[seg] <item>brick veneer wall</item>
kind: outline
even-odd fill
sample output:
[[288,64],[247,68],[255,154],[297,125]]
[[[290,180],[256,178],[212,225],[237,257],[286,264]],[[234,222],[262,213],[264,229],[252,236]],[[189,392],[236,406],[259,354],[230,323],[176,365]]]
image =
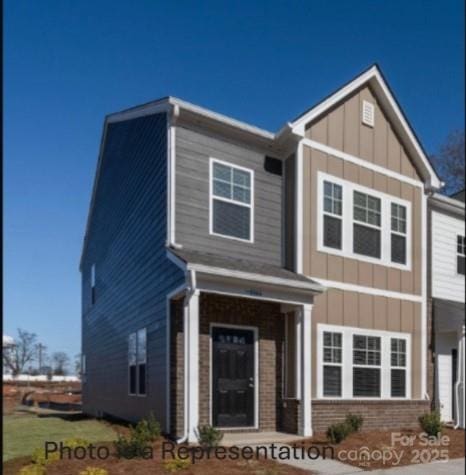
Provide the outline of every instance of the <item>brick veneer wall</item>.
[[[200,297],[200,328],[199,351],[200,357],[199,380],[199,424],[210,424],[210,323],[252,326],[258,327],[259,345],[259,430],[266,431],[280,430],[282,409],[281,398],[282,366],[282,350],[285,332],[283,315],[280,311],[280,304],[267,302],[202,293]],[[181,435],[183,431],[183,332],[182,301],[172,303],[171,328],[171,430],[174,435]]]
[[422,400],[406,401],[352,401],[330,400],[320,401],[312,400],[312,422],[314,433],[326,431],[329,425],[343,421],[348,413],[359,414],[364,417],[363,430],[386,429],[415,429],[419,427],[418,417],[425,412],[429,411],[430,402]]

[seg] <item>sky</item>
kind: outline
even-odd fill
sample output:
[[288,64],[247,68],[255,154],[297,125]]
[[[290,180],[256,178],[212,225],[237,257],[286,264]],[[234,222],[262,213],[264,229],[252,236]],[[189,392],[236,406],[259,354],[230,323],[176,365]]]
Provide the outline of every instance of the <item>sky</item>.
[[15,337],[17,327],[35,332],[50,352],[65,351],[72,357],[80,352],[80,276],[78,267],[104,115],[167,95],[173,95],[255,125],[273,131],[377,61],[429,154],[436,151],[451,130],[464,129],[464,8],[462,0],[415,0],[199,1],[46,0],[4,0],[4,332]]

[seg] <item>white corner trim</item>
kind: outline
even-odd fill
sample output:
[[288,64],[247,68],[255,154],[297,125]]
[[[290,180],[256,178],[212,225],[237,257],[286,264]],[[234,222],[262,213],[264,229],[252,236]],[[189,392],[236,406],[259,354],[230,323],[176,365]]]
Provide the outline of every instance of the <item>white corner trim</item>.
[[338,158],[370,170],[411,185],[416,187],[423,188],[424,186],[423,182],[393,171],[358,157],[339,150],[313,140],[306,138],[302,139],[303,144],[313,149]]
[[[240,241],[245,243],[254,244],[254,227],[255,217],[254,213],[255,207],[254,184],[254,170],[249,168],[244,167],[212,157],[209,158],[209,234],[218,237]],[[245,239],[232,236],[218,233],[213,231],[213,203],[214,199],[250,209],[250,239]],[[250,197],[251,199],[249,204],[238,201],[233,199],[229,199],[213,195],[213,167],[215,163],[217,163],[233,169],[241,170],[249,174],[251,183],[250,190]]]
[[[407,271],[412,271],[412,223],[413,219],[411,202],[334,176],[320,171],[317,176],[317,250],[326,254],[330,254]],[[353,200],[354,190],[381,199],[381,226],[376,228],[380,230],[381,236],[381,257],[377,258],[363,255],[353,252]],[[341,218],[342,223],[342,249],[335,249],[324,245],[324,198],[324,181],[328,181],[341,186],[343,203]],[[397,204],[406,208],[406,231],[403,235],[406,240],[406,264],[391,262],[391,234],[401,234],[391,230],[391,203]],[[366,225],[370,228],[375,226]]]
[[167,118],[167,240],[168,244],[176,247],[176,235],[175,231],[176,215],[176,144],[176,120],[179,114],[179,110],[178,106],[174,106],[173,109]]
[[341,290],[354,292],[377,296],[379,296],[396,299],[420,303],[424,300],[422,295],[418,295],[399,292],[390,291],[378,288],[357,285],[323,279],[316,277],[311,277],[314,281],[318,282],[328,289],[332,288]]
[[303,274],[303,244],[304,238],[303,233],[304,211],[304,171],[303,148],[302,140],[300,141],[297,146],[295,162],[295,240],[295,272],[299,274]]
[[246,272],[208,266],[194,263],[195,264],[188,264],[187,269],[190,270],[194,270],[200,273],[212,274],[221,276],[234,278],[258,282],[268,284],[285,286],[293,288],[305,289],[313,291],[320,292],[324,290],[318,285],[310,281],[309,283],[295,280],[290,280],[278,277],[273,277],[260,274]]

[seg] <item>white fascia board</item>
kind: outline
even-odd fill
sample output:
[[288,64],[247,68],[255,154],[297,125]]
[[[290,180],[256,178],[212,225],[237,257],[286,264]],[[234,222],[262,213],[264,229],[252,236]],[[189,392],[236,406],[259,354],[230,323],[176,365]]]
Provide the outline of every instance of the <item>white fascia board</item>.
[[[306,124],[313,120],[352,93],[364,84],[370,82],[377,86],[380,91],[386,99],[388,104],[394,112],[395,117],[398,121],[411,144],[418,159],[423,166],[429,176],[429,186],[435,189],[440,189],[443,185],[429,161],[398,105],[381,74],[375,65],[346,85],[298,119],[290,124],[292,132],[304,137]],[[281,131],[285,131],[289,128],[285,126]]]
[[429,197],[429,201],[431,206],[435,206],[441,209],[455,213],[460,214],[463,219],[465,218],[465,203],[449,197],[438,193],[434,193]]
[[234,278],[274,285],[279,285],[293,288],[304,289],[318,293],[325,291],[325,289],[322,285],[311,282],[307,283],[307,282],[294,281],[282,278],[247,272],[209,266],[197,264],[188,264],[187,269],[202,273]]

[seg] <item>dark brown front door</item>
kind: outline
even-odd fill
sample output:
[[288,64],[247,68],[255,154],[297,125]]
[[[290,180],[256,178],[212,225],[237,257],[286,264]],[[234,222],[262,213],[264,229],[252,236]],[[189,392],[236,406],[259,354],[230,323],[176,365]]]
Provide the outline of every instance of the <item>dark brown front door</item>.
[[245,427],[254,425],[254,368],[255,364],[254,357],[254,332],[250,330],[224,327],[212,327],[212,355],[213,395],[212,399],[213,411],[213,425],[219,427]]

